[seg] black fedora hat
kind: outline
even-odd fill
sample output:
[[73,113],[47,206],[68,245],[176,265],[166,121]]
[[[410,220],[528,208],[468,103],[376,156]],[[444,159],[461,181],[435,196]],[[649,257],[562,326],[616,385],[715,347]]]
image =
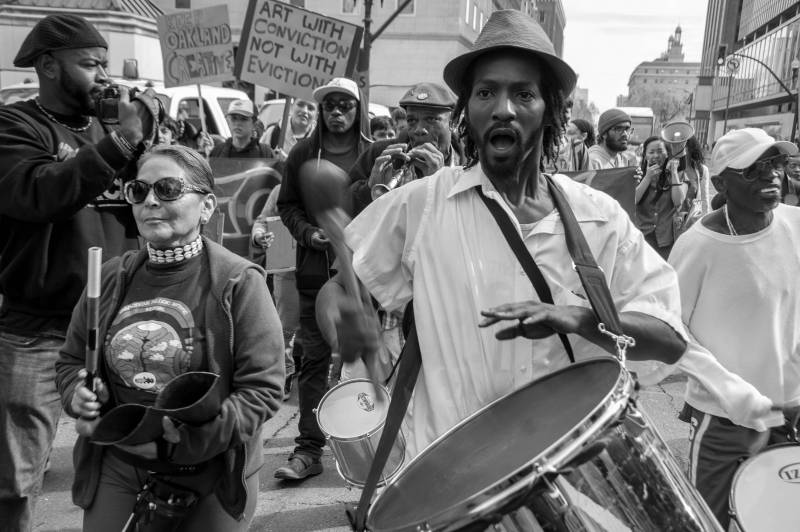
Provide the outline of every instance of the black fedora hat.
[[558,57],[550,40],[542,28],[534,19],[518,10],[497,10],[491,15],[470,51],[453,59],[445,66],[443,76],[446,83],[455,93],[459,94],[464,76],[470,65],[480,56],[488,52],[506,48],[522,50],[536,56],[551,69],[564,96],[570,95],[577,83],[577,75],[569,65]]

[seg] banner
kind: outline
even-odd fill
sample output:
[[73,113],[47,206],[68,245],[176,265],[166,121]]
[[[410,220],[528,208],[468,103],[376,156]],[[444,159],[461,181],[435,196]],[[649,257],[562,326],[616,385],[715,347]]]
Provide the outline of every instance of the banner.
[[604,192],[617,200],[632,220],[634,220],[635,204],[635,196],[636,180],[634,176],[636,172],[637,167],[624,167],[622,168],[617,168],[579,172],[558,172],[570,177],[576,181],[580,182]]
[[164,15],[156,18],[161,45],[164,73],[164,86],[168,87],[229,80],[233,78],[234,59],[231,28],[230,28],[227,4]]
[[361,27],[281,2],[273,0],[251,0],[246,15],[236,59],[235,71],[238,78],[298,98],[310,100],[314,89],[325,84],[334,77],[350,77],[355,69],[363,31]]

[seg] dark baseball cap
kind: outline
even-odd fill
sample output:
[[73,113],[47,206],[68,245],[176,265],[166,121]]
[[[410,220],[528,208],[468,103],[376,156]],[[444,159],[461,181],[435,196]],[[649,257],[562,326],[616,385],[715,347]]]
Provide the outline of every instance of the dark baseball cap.
[[451,110],[455,107],[456,99],[452,92],[443,86],[433,83],[422,82],[415,85],[405,93],[399,101],[399,106],[404,108],[408,106],[420,106]]

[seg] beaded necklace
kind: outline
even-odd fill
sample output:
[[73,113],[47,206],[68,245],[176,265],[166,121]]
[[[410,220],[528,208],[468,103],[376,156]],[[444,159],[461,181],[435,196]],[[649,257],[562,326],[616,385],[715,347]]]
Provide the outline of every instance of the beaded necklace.
[[184,261],[200,254],[203,248],[202,236],[198,236],[196,240],[189,244],[169,249],[164,250],[153,248],[150,243],[146,244],[150,262],[158,264],[174,263]]
[[88,121],[85,126],[77,127],[73,127],[66,124],[60,121],[43,107],[40,103],[37,97],[34,101],[39,110],[52,121],[56,123],[69,130],[76,132],[84,132],[92,125],[93,121],[93,117],[88,117]]

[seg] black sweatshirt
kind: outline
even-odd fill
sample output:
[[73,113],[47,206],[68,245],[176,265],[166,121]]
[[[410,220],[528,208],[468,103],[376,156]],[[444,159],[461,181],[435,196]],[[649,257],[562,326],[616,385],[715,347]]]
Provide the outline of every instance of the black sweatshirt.
[[[137,232],[131,209],[122,196],[123,170],[128,163],[96,118],[86,131],[76,132],[56,123],[41,112],[33,100],[0,107],[0,249],[0,291],[3,295],[3,304],[0,310],[0,329],[19,333],[64,334],[73,308],[86,284],[87,272],[87,249],[92,246],[102,247],[104,260],[138,247]],[[86,118],[55,117],[74,128],[86,123]]]

